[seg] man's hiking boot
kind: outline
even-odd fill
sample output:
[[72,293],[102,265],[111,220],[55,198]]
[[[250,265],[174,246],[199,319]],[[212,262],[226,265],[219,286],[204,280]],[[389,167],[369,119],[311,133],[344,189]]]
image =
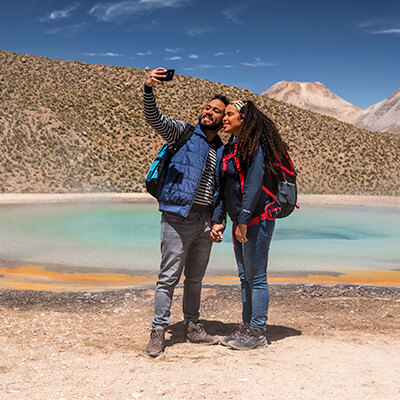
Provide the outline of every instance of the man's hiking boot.
[[229,346],[229,342],[230,342],[236,339],[247,330],[250,328],[249,324],[246,322],[240,322],[235,328],[230,335],[220,338],[220,343],[225,346]]
[[209,335],[205,330],[202,324],[191,321],[190,320],[186,326],[186,336],[188,342],[204,344],[209,345],[213,345],[219,343],[219,338],[216,336]]
[[165,347],[165,333],[164,329],[152,329],[149,342],[146,348],[146,354],[152,357],[157,357],[164,353],[163,352]]
[[239,350],[247,350],[259,348],[265,348],[267,345],[267,341],[265,335],[265,330],[258,328],[254,328],[250,327],[235,339],[229,342],[229,346],[234,349]]

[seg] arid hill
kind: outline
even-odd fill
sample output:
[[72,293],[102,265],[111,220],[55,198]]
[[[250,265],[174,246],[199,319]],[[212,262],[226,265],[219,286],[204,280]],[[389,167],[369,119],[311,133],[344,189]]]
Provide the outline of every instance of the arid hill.
[[[144,191],[144,180],[147,169],[163,141],[144,121],[142,103],[142,85],[147,74],[145,70],[64,61],[0,51],[0,192],[49,192]],[[238,88],[181,75],[177,75],[173,82],[156,89],[160,108],[166,115],[195,123],[203,105],[215,93],[221,92],[235,99],[240,98],[251,99],[275,121],[289,145],[297,168],[300,191],[304,193],[331,193],[400,195],[400,137],[392,134],[368,132],[330,117],[315,113]]]

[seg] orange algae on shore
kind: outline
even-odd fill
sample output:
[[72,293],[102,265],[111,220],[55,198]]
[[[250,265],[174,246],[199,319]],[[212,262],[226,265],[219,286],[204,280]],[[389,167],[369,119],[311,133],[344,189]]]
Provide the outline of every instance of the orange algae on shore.
[[41,266],[33,266],[29,265],[16,268],[10,268],[0,267],[0,288],[54,291],[62,290],[105,289],[128,288],[140,283],[153,282],[155,278],[149,278],[124,274],[102,273],[77,273],[59,272],[48,270]]
[[372,270],[350,270],[346,271],[342,270],[340,276],[334,276],[315,274],[310,274],[304,278],[294,278],[290,277],[274,278],[269,278],[268,281],[295,283],[305,282],[316,283],[349,284],[376,285],[395,286],[400,285],[400,271]]
[[[293,272],[293,276],[284,275],[277,277],[268,277],[268,282],[283,283],[314,283],[337,284],[341,283],[346,284],[380,285],[393,286],[400,285],[400,271],[374,270],[342,270],[338,272],[338,276],[324,275],[320,273],[316,274],[310,273],[306,276],[296,277],[296,271]],[[219,277],[206,277],[205,280],[209,282],[215,283],[234,284],[239,282],[237,277],[221,276]]]
[[[60,272],[48,270],[41,266],[28,265],[15,268],[0,267],[0,288],[23,290],[65,291],[88,290],[123,289],[145,284],[154,284],[156,280],[156,276],[150,277],[137,276],[118,273],[99,273],[93,272],[82,273]],[[308,276],[296,277],[296,272],[292,272],[294,276],[269,277],[268,281],[272,283],[298,283],[347,284],[376,285],[395,286],[400,285],[400,271],[372,270],[343,270],[336,276],[309,273]],[[204,278],[205,283],[218,284],[239,284],[238,277],[228,276],[218,276]]]

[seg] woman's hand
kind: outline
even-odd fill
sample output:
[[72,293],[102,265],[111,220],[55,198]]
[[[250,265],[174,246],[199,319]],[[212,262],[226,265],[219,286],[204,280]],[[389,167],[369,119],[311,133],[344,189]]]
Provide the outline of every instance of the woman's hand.
[[236,238],[239,242],[244,243],[248,241],[247,236],[247,225],[245,224],[238,224],[235,230],[235,234]]
[[223,233],[225,229],[225,227],[223,224],[219,224],[215,223],[212,227],[210,233],[210,241],[215,242],[221,242],[223,238]]
[[146,81],[145,80],[145,85],[152,88],[155,82],[162,84],[165,82],[158,80],[161,78],[165,78],[167,71],[166,69],[162,67],[159,67],[151,71]]

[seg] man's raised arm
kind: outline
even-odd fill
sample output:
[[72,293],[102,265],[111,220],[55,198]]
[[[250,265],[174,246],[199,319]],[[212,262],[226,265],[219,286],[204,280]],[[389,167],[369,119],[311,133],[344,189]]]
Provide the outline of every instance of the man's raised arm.
[[144,112],[146,120],[163,138],[171,144],[175,144],[183,132],[186,126],[185,122],[167,117],[160,112],[157,106],[155,96],[153,92],[153,85],[156,83],[163,84],[164,82],[158,79],[165,77],[167,69],[159,67],[152,71],[145,82],[143,98],[144,104]]

